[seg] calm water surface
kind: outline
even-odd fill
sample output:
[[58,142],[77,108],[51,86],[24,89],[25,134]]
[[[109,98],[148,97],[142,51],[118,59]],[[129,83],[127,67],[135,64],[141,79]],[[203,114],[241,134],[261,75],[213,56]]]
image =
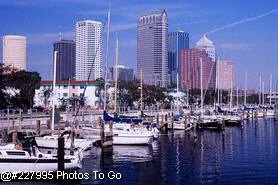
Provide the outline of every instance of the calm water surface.
[[[114,146],[113,151],[113,155],[105,154],[98,157],[93,157],[85,159],[81,172],[90,172],[92,180],[81,181],[81,184],[141,184],[145,185],[150,184],[228,184],[278,184],[278,122],[274,122],[272,118],[265,120],[259,120],[256,122],[245,122],[242,128],[236,127],[226,127],[225,132],[216,132],[206,131],[198,132],[170,131],[166,134],[162,135],[159,140],[155,141],[152,146],[147,147],[139,146]],[[112,170],[122,175],[122,180],[110,180],[107,178],[100,180],[94,179],[94,170],[101,171],[106,174]]]

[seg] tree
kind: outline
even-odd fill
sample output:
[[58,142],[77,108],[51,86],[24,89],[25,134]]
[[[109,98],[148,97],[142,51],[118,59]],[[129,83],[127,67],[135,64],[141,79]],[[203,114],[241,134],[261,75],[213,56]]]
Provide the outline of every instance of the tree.
[[[41,77],[40,77],[39,73],[35,72],[30,72],[22,70],[20,71],[14,69],[10,67],[8,67],[1,65],[0,68],[0,102],[0,107],[5,109],[8,105],[14,108],[28,108],[33,107],[33,99],[35,94],[35,90],[39,88],[40,86]],[[10,93],[12,92],[17,92],[15,93]]]

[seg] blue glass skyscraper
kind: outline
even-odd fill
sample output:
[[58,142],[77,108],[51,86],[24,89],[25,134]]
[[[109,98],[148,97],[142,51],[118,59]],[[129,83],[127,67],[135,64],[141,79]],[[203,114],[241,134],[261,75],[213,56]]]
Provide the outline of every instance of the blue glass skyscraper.
[[170,32],[168,35],[168,64],[170,84],[176,84],[177,79],[176,78],[179,71],[179,55],[180,51],[185,49],[189,49],[189,33],[188,33],[182,31],[178,31],[174,32]]

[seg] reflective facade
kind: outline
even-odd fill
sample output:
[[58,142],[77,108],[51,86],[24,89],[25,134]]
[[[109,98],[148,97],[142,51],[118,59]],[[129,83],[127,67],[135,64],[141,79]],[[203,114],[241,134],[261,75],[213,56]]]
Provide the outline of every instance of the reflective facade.
[[182,31],[179,31],[175,32],[170,32],[168,35],[168,63],[169,73],[170,83],[172,84],[176,84],[177,82],[177,75],[179,68],[179,54],[181,50],[188,49],[189,47],[189,33],[187,33]]
[[145,84],[154,85],[163,87],[167,86],[168,82],[168,23],[168,19],[165,10],[161,12],[155,13],[143,16],[140,17],[138,22],[137,49],[137,78],[140,79],[140,71],[142,68],[142,77]]

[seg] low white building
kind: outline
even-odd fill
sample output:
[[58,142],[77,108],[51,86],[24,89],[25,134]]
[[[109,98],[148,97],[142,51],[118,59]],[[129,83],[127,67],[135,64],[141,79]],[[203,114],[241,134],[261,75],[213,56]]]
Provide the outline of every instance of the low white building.
[[52,100],[54,96],[55,103],[58,107],[64,105],[68,105],[70,104],[70,100],[75,99],[80,99],[86,87],[86,90],[84,96],[84,101],[85,105],[90,107],[93,108],[97,108],[99,107],[101,102],[99,97],[100,95],[98,85],[99,84],[95,81],[72,81],[68,80],[56,81],[55,94],[55,96],[52,95],[53,83],[53,81],[47,80],[43,81],[41,81],[41,85],[40,88],[35,91],[34,104],[34,106],[40,106],[45,108],[49,108],[52,104]]

